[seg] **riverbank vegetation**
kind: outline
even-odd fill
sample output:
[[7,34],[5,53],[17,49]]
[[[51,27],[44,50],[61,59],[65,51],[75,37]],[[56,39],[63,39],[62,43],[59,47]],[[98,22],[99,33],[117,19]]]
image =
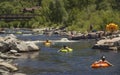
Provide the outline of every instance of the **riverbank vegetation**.
[[[7,15],[12,14],[36,14],[38,15],[33,18],[28,20],[11,20],[13,21],[0,20],[0,27],[3,28],[5,27],[10,28],[33,28],[50,27],[67,27],[68,30],[72,30],[83,31],[89,30],[89,26],[91,25],[95,26],[92,28],[95,30],[104,30],[107,24],[112,22],[118,24],[116,25],[120,25],[120,5],[119,0],[1,0],[0,7],[0,15],[7,14]],[[25,8],[32,11],[32,12],[27,11],[23,11],[26,9]]]

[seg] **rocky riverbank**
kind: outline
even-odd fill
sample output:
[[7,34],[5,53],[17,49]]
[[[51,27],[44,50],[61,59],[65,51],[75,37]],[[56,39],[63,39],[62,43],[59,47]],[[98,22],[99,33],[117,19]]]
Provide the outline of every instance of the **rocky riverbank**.
[[[15,72],[19,70],[17,65],[16,64],[18,63],[16,63],[11,62],[15,59],[19,58],[20,55],[21,57],[21,52],[29,52],[34,51],[38,51],[41,49],[33,42],[27,42],[17,39],[17,37],[12,34],[9,35],[4,37],[0,37],[0,75],[24,75],[26,74],[19,73],[19,74]],[[16,73],[13,73],[14,72]]]
[[119,35],[114,35],[107,37],[105,37],[105,38],[98,41],[97,42],[92,48],[95,49],[110,50],[120,50],[120,35],[118,34]]

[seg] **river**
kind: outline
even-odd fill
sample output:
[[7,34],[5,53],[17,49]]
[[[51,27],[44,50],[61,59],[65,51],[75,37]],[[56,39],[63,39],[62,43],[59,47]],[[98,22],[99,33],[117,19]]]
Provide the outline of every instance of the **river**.
[[[48,47],[44,46],[42,43],[38,43],[39,47],[40,45],[40,50],[37,52],[35,52],[23,53],[20,59],[16,59],[14,62],[18,63],[19,68],[20,70],[18,71],[26,74],[29,75],[120,75],[120,61],[119,56],[120,58],[120,52],[105,50],[91,49],[91,48],[95,43],[95,41],[93,40],[81,40],[78,42],[71,42],[67,43],[63,42],[55,42],[52,46]],[[64,36],[62,37],[58,35],[51,36],[41,35],[17,35],[18,38],[24,40],[43,40],[47,39],[54,40],[58,40],[64,37],[66,36]],[[102,55],[105,55],[107,60],[114,65],[114,66],[106,68],[102,68],[96,69],[91,68],[90,65],[95,61],[99,60]],[[66,45],[72,48],[73,48],[73,52],[69,53],[62,53],[56,52],[64,45]]]

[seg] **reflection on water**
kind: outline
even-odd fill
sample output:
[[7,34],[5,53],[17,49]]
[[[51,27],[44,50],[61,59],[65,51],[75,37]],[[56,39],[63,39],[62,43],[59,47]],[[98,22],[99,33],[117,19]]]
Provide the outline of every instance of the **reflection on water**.
[[28,59],[32,59],[36,58],[39,54],[39,52],[30,52],[26,53],[21,53],[21,57],[20,55],[19,58]]
[[[93,47],[94,41],[92,40],[81,40],[80,42],[68,43],[56,43],[52,46],[48,47],[46,47],[40,43],[39,42],[39,47],[40,45],[41,49],[40,51],[33,53],[35,52],[24,54],[23,54],[21,58],[14,61],[17,62],[19,66],[20,72],[25,73],[28,75],[99,75],[120,75],[120,61],[119,56],[120,58],[120,54],[119,52],[115,52],[106,50],[107,51],[95,50],[91,49],[92,45]],[[96,69],[92,69],[90,66],[94,61],[99,60],[99,58],[103,55],[105,55],[107,60],[113,64],[114,66],[107,68]],[[73,52],[69,53],[60,53],[56,52],[65,44],[73,48]]]

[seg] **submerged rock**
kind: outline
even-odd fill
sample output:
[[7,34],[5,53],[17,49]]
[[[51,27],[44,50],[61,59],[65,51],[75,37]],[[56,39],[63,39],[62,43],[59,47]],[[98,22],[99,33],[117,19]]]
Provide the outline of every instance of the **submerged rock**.
[[68,42],[70,41],[66,38],[63,38],[59,41],[64,42]]

